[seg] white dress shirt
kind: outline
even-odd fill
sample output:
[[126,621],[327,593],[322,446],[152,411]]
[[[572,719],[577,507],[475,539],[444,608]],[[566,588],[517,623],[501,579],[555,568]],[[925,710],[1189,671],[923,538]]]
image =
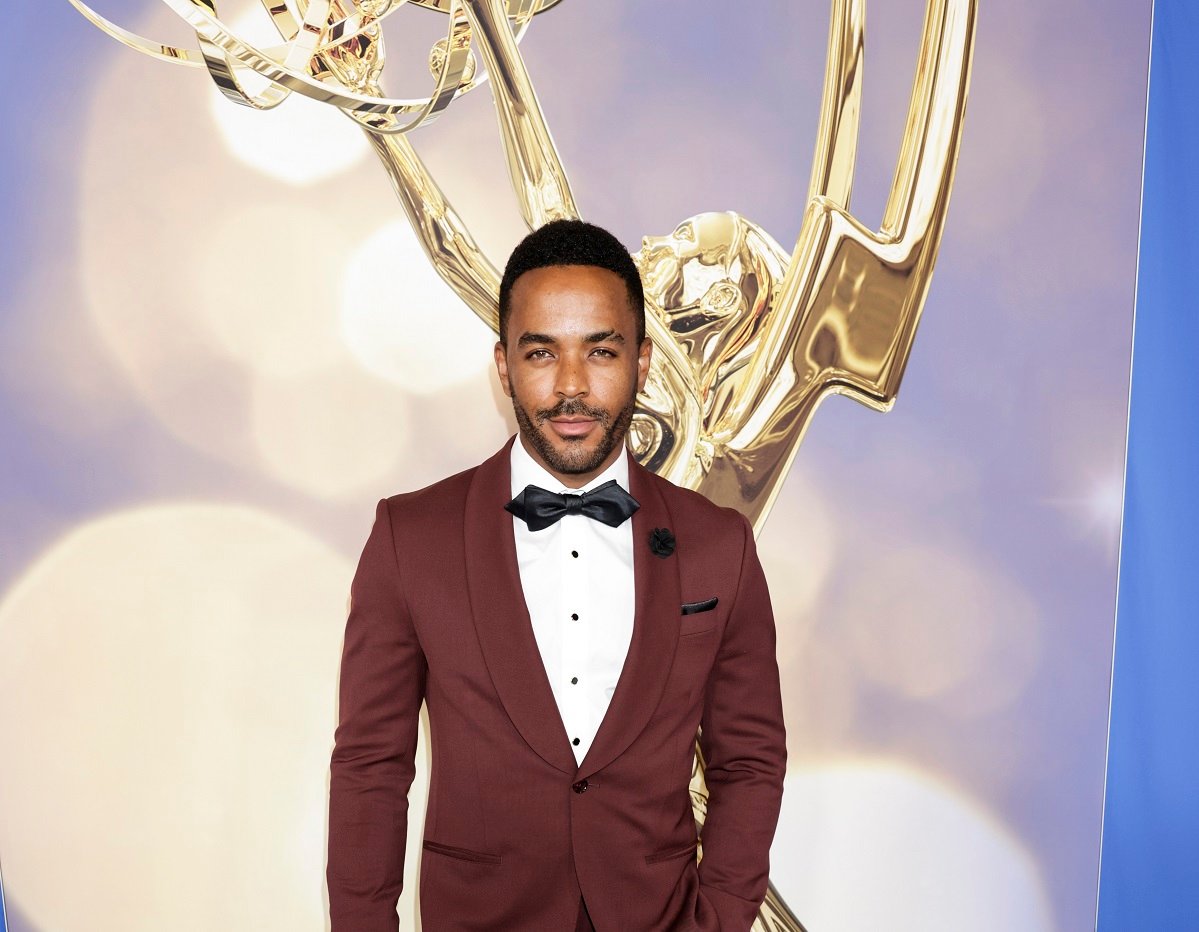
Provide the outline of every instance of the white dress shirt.
[[[516,550],[522,588],[540,655],[577,762],[581,763],[595,737],[613,695],[631,643],[635,606],[632,518],[614,528],[583,515],[567,515],[551,526],[533,533],[521,518],[513,517]],[[553,493],[582,493],[614,480],[628,492],[628,453],[623,446],[619,456],[603,473],[579,489],[566,488],[528,453],[519,436],[511,449],[511,492],[514,497],[531,483]]]

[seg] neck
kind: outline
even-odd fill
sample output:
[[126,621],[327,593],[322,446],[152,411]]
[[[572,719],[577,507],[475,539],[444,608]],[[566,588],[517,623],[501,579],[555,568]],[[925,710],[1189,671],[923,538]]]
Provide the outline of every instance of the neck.
[[528,443],[523,433],[518,433],[518,441],[529,456],[556,479],[566,488],[576,489],[581,488],[608,469],[619,457],[624,448],[623,438],[613,449],[600,465],[592,470],[580,473],[563,473],[545,461],[532,444]]

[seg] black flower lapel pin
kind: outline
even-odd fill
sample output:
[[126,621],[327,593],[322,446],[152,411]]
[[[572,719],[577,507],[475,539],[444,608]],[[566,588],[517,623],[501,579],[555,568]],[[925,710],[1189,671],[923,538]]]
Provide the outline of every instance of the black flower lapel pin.
[[664,559],[672,555],[675,549],[676,541],[674,536],[668,528],[653,528],[649,537],[649,545],[652,552],[657,556]]

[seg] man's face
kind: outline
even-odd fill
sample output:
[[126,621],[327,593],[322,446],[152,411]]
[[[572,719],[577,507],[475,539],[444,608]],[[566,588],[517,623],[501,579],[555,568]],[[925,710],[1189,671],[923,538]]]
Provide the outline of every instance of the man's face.
[[649,370],[651,343],[647,337],[637,344],[636,321],[623,279],[613,271],[591,266],[554,266],[532,270],[518,277],[511,291],[506,346],[497,343],[494,353],[501,385],[513,404],[523,441],[529,452],[567,487],[579,488],[603,471],[617,458],[633,413],[636,393],[643,388]]

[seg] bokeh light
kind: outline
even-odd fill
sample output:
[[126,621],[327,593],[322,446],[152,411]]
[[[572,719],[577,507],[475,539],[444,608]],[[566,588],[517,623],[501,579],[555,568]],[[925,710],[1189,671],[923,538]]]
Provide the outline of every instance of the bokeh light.
[[[361,161],[371,149],[363,132],[337,110],[295,93],[278,106],[265,112],[232,103],[209,80],[208,101],[209,112],[229,152],[243,163],[272,178],[296,185],[305,185],[337,175]],[[281,44],[282,39],[259,7],[225,20],[234,34],[263,49]],[[266,83],[259,75],[245,68],[237,70],[239,78],[248,92],[257,94]]]
[[217,355],[253,372],[272,375],[295,375],[350,358],[339,338],[336,304],[336,272],[348,259],[352,249],[344,238],[322,235],[323,211],[299,200],[260,201],[213,220],[197,231],[198,247],[185,268],[172,269],[189,286],[181,296],[181,310],[161,309],[162,315],[186,314],[202,332],[203,342],[192,351]]
[[[103,932],[234,929],[322,929],[327,770],[336,712],[336,676],[352,564],[306,532],[254,509],[226,505],[163,504],[102,516],[69,532],[28,570],[0,606],[0,744],[5,750],[0,796],[0,837],[7,893],[41,929],[94,929]],[[413,813],[423,813],[423,776],[413,802]]]
[[[96,57],[51,59],[61,78],[86,73],[85,91],[21,142],[39,168],[9,223],[31,252],[6,308],[2,385],[17,418],[8,438],[18,493],[5,502],[13,554],[39,551],[49,537],[114,502],[147,507],[78,526],[17,583],[0,608],[1,845],[11,895],[35,928],[241,928],[320,928],[324,799],[311,782],[325,773],[333,710],[304,703],[328,696],[363,501],[430,483],[493,452],[513,424],[489,369],[491,336],[433,275],[359,130],[341,115],[297,98],[266,114],[221,99],[204,73],[148,61],[72,22]],[[1096,548],[1117,533],[1113,449],[1123,450],[1125,370],[1139,158],[1140,74],[1118,50],[1140,35],[1136,7],[1088,18],[1079,0],[1041,6],[1026,0],[985,24],[949,225],[903,400],[885,419],[839,400],[821,413],[759,542],[779,620],[779,652],[793,765],[772,876],[814,932],[856,928],[1046,928],[1034,852],[1064,929],[1091,912],[1111,616],[1104,601],[1115,576]],[[672,14],[664,9],[561,4],[522,46],[585,216],[616,230],[630,246],[703,208],[736,208],[790,244],[800,220],[828,5],[799,5],[772,19],[723,16],[713,3],[689,13],[678,46],[661,43]],[[410,139],[476,239],[498,265],[524,230],[513,201],[487,89]],[[878,7],[868,68],[892,97],[868,98],[855,209],[880,205],[894,165],[921,2]],[[328,590],[282,605],[292,625],[329,624],[313,651],[252,634],[285,588],[314,574]],[[304,516],[323,544],[286,522],[227,505],[148,505],[166,490],[187,487]],[[191,39],[162,4],[128,27],[170,41]],[[419,826],[412,824],[402,927],[410,927]],[[249,884],[282,908],[267,916],[246,899]],[[979,900],[974,912],[942,889],[951,882]],[[227,0],[221,14],[247,7],[266,25],[257,0]],[[840,867],[857,886],[858,902],[827,873]],[[424,774],[413,785],[413,815],[424,809]],[[1078,42],[1055,41],[1068,17]],[[842,755],[895,754],[891,764]]]
[[817,618],[816,608],[830,574],[839,557],[839,531],[825,500],[802,468],[793,465],[757,542],[770,591],[778,633],[778,650],[783,663],[804,649]]
[[350,365],[340,365],[297,377],[260,377],[254,383],[252,407],[253,432],[263,467],[273,478],[317,498],[332,499],[372,495],[384,489],[389,491],[400,482],[399,469],[403,454],[413,446],[405,397],[392,387]]
[[971,715],[994,711],[1018,697],[1041,658],[1040,618],[1036,606],[1020,586],[990,567],[979,554],[890,540],[871,553],[858,555],[857,583],[846,587],[838,604],[842,635],[860,674],[910,699],[949,701],[956,714]]
[[491,368],[495,334],[464,307],[462,302],[434,271],[407,220],[396,220],[375,231],[355,253],[345,274],[341,297],[343,337],[363,367],[415,394],[433,394]]
[[1053,932],[1052,914],[1037,867],[1022,843],[992,815],[942,781],[894,760],[858,760],[811,764],[788,772],[779,824],[771,854],[771,876],[776,888],[812,932]]

